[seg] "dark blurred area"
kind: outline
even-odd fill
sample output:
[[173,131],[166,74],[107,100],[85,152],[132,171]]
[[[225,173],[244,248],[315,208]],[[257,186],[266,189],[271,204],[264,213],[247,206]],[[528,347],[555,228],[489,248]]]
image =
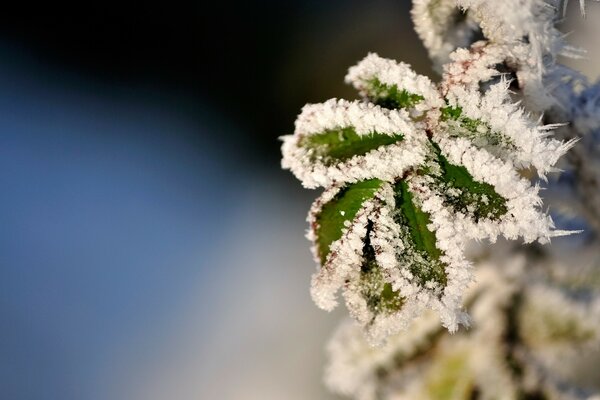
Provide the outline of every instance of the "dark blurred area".
[[0,16],[0,345],[0,399],[285,399],[328,398],[321,383],[323,346],[337,319],[314,308],[308,294],[308,283],[314,267],[304,236],[304,216],[315,193],[304,190],[288,172],[279,170],[279,136],[292,132],[294,119],[303,104],[333,97],[356,97],[342,81],[348,67],[371,51],[410,63],[421,73],[432,74],[424,51],[413,32],[406,1],[303,1],[291,2],[144,2],[18,3],[4,4]]
[[145,2],[98,2],[76,4],[9,5],[3,9],[0,27],[3,43],[17,56],[24,56],[42,74],[50,75],[54,81],[77,77],[101,85],[115,85],[137,93],[171,94],[187,100],[208,102],[226,118],[251,133],[236,139],[236,151],[251,146],[262,155],[251,160],[278,160],[277,136],[291,131],[295,115],[306,101],[318,102],[327,97],[355,96],[342,82],[346,69],[371,50],[390,57],[401,56],[423,73],[429,73],[425,53],[413,32],[406,1],[378,0],[370,2],[305,0],[293,2],[262,1],[184,2],[151,3]]

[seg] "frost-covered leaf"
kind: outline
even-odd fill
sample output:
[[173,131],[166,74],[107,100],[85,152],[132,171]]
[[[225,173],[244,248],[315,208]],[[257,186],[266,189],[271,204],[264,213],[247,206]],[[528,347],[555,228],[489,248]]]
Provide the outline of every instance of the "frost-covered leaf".
[[336,129],[328,130],[321,133],[303,137],[299,141],[299,146],[306,149],[312,162],[320,162],[327,166],[336,164],[340,162],[345,161],[355,156],[361,156],[382,146],[393,144],[402,140],[404,136],[400,133],[394,134],[383,134],[373,131],[366,135],[358,135],[353,127],[348,127]]
[[404,300],[400,293],[392,289],[392,284],[385,279],[383,270],[377,263],[373,248],[368,242],[363,250],[364,258],[360,273],[360,279],[356,287],[365,301],[370,314],[374,316],[392,314],[401,310]]
[[414,111],[417,115],[422,112],[442,105],[442,100],[435,86],[427,77],[416,74],[408,64],[395,62],[396,61],[379,57],[377,54],[371,53],[356,65],[350,68],[345,80],[352,85],[365,97],[374,103],[390,109],[405,108]]
[[515,104],[511,102],[509,94],[509,83],[506,79],[497,84],[493,85],[483,95],[477,90],[466,89],[460,86],[453,86],[448,90],[447,97],[449,104],[443,111],[445,128],[451,136],[467,138],[479,147],[485,148],[504,160],[510,160],[519,168],[535,167],[538,173],[543,177],[546,173],[556,171],[553,167],[561,156],[565,154],[574,144],[574,140],[563,142],[548,137],[549,133],[556,125],[543,126]]
[[[321,267],[312,280],[311,295],[319,307],[330,310],[337,305],[336,294],[341,290],[350,314],[362,325],[371,341],[380,342],[388,335],[407,328],[413,319],[427,309],[436,310],[444,326],[453,331],[469,321],[462,310],[462,296],[472,279],[471,264],[464,256],[468,239],[489,239],[493,242],[501,235],[509,239],[546,242],[552,237],[570,232],[555,231],[552,219],[540,210],[539,188],[520,175],[519,168],[534,166],[542,176],[553,169],[554,162],[573,144],[547,138],[551,126],[544,127],[510,101],[507,80],[488,87],[482,92],[478,84],[499,75],[492,61],[501,59],[499,49],[476,44],[471,50],[456,51],[454,64],[446,68],[444,81],[438,88],[428,79],[413,72],[409,66],[371,54],[349,70],[346,80],[357,88],[367,101],[330,100],[324,103],[305,106],[297,119],[294,135],[284,136],[282,167],[290,169],[307,187],[326,186],[326,190],[313,206],[309,216],[315,258]],[[477,54],[470,64],[461,59]]]
[[377,191],[381,189],[383,182],[377,178],[348,185],[339,190],[333,199],[322,205],[317,213],[312,218],[318,252],[318,256],[322,264],[325,264],[332,243],[340,239],[348,224],[351,224],[358,212],[363,206],[365,201],[373,199]]
[[[315,259],[321,266],[314,275],[311,290],[316,304],[329,310],[335,306],[337,291],[341,291],[350,314],[357,322],[340,329],[331,344],[327,383],[335,391],[361,400],[438,399],[504,399],[589,400],[598,387],[597,363],[600,358],[600,304],[593,280],[597,277],[594,264],[581,269],[581,254],[565,256],[564,276],[537,281],[552,262],[546,249],[536,245],[525,248],[499,242],[493,264],[479,266],[473,286],[473,269],[465,254],[469,240],[506,238],[541,243],[572,232],[556,230],[539,194],[548,173],[555,172],[558,159],[574,145],[576,136],[587,135],[560,168],[571,168],[561,179],[567,200],[590,221],[597,219],[598,168],[593,156],[597,153],[599,93],[584,77],[558,63],[558,55],[577,56],[580,52],[566,43],[565,36],[556,28],[563,0],[414,0],[413,17],[418,33],[444,77],[438,85],[412,71],[410,66],[370,54],[350,70],[345,80],[358,89],[363,101],[333,100],[305,107],[297,120],[294,135],[283,137],[284,167],[292,170],[306,187],[326,187],[309,214]],[[439,323],[453,332],[469,322],[463,307],[472,315],[472,329],[444,335]],[[592,232],[585,247],[598,245]],[[486,250],[477,255],[478,264],[491,253]],[[552,252],[562,253],[566,247],[554,246]],[[535,171],[542,181],[532,183]],[[514,257],[515,249],[526,249]]]
[[399,89],[396,84],[391,85],[383,83],[378,78],[374,78],[366,83],[365,84],[365,91],[374,103],[386,108],[394,109],[395,108],[411,108],[418,104],[424,100],[423,96],[417,94],[411,93],[404,89]]
[[362,400],[374,400],[377,392],[382,390],[383,382],[397,368],[402,368],[431,351],[432,345],[444,334],[434,313],[426,313],[413,324],[410,329],[403,334],[391,336],[385,344],[376,348],[366,341],[362,332],[362,328],[352,320],[346,320],[342,322],[327,345],[328,361],[325,377],[326,384],[334,392]]
[[375,179],[348,185],[344,187],[332,187],[326,190],[313,204],[309,213],[308,218],[311,228],[307,237],[313,241],[313,254],[320,266],[319,271],[313,275],[311,290],[312,297],[316,304],[323,309],[330,310],[337,306],[336,293],[348,279],[348,275],[355,274],[360,270],[364,259],[363,254],[364,242],[367,235],[368,218],[372,211],[380,205],[381,192],[386,184],[380,180]]
[[[435,233],[429,229],[430,221],[429,216],[415,201],[408,184],[402,180],[392,185],[377,179],[373,179],[327,190],[315,203],[309,215],[311,230],[309,236],[314,242],[314,255],[322,266],[314,276],[311,290],[313,298],[321,308],[330,309],[336,305],[335,294],[342,288],[347,306],[351,313],[367,330],[372,341],[380,341],[390,332],[403,328],[419,313],[428,307],[433,307],[446,316],[442,318],[447,327],[454,329],[461,317],[456,315],[460,305],[460,296],[456,296],[456,278],[450,278],[452,289],[448,298],[444,292],[449,283],[447,262],[452,260],[439,248]],[[462,267],[460,262],[453,267]]]
[[333,184],[348,183],[375,178],[390,181],[403,174],[407,169],[421,164],[425,157],[425,151],[422,145],[423,135],[418,132],[422,128],[413,124],[405,110],[390,110],[368,103],[332,99],[324,103],[305,106],[296,121],[296,127],[294,135],[283,136],[282,157],[282,168],[290,169],[306,187],[328,186]]
[[[460,165],[471,175],[474,180],[491,186],[498,195],[505,199],[506,212],[494,220],[485,219],[475,224],[470,219],[454,218],[452,223],[458,234],[477,239],[489,238],[493,241],[500,235],[510,239],[521,237],[528,242],[537,240],[541,242],[548,242],[551,237],[563,235],[570,233],[555,230],[551,217],[540,211],[539,207],[542,202],[539,196],[539,187],[531,185],[529,181],[520,176],[512,163],[500,160],[484,149],[473,146],[471,142],[464,138],[457,139],[445,137],[439,135],[437,142],[442,154],[451,164]],[[435,193],[423,196],[432,198],[429,206],[433,209],[429,212],[435,212],[439,207],[443,207],[444,199]],[[502,201],[496,200],[496,204],[500,205]],[[440,200],[435,200],[436,195]]]
[[328,344],[328,363],[325,379],[329,388],[337,393],[351,396],[357,400],[428,399],[472,399],[476,393],[483,398],[518,398],[519,389],[506,362],[508,347],[504,341],[507,327],[504,313],[513,297],[514,289],[494,268],[486,268],[479,272],[477,284],[468,294],[467,303],[474,311],[475,325],[469,330],[460,332],[455,335],[445,335],[437,322],[436,315],[428,311],[421,316],[403,333],[391,336],[381,347],[373,347],[365,339],[359,326],[352,322],[344,322],[338,329]]
[[434,179],[433,183],[444,199],[444,205],[449,206],[455,210],[469,216],[476,222],[482,219],[486,219],[497,220],[507,213],[506,200],[495,191],[493,186],[488,183],[476,181],[464,166],[451,164],[441,153],[438,147],[434,144],[436,150],[437,160],[437,166],[439,166],[439,174],[433,172]]
[[468,47],[478,35],[479,27],[477,23],[473,18],[471,14],[463,9],[458,5],[456,0],[413,0],[413,7],[411,12],[416,31],[429,53],[436,66],[438,67],[447,62],[449,54],[457,48],[462,47]]
[[442,115],[442,121],[447,123],[448,133],[454,137],[464,137],[469,139],[475,144],[481,147],[485,147],[500,146],[514,149],[515,147],[511,140],[500,132],[492,130],[484,121],[470,118],[465,116],[461,107],[447,106],[441,109]]
[[414,253],[409,255],[410,259],[404,259],[409,265],[410,271],[420,284],[438,284],[442,287],[446,285],[447,280],[444,263],[439,260],[442,255],[442,251],[437,248],[435,233],[431,232],[428,227],[431,223],[429,215],[422,210],[419,206],[414,203],[413,196],[409,190],[406,181],[399,181],[395,186],[395,193],[397,212],[395,218],[399,225],[406,228],[408,246],[412,249]]
[[[383,206],[383,190],[389,190],[389,185],[377,179],[373,179],[349,185],[340,189],[333,198],[321,205],[314,206],[310,217],[316,253],[322,267],[313,282],[313,296],[317,302],[326,308],[330,306],[331,302],[323,302],[322,299],[328,299],[345,283],[345,290],[353,292],[360,298],[366,308],[367,317],[362,313],[356,317],[366,322],[371,320],[373,315],[394,313],[400,310],[403,302],[402,298],[397,291],[392,290],[391,283],[386,281],[381,268],[377,263],[374,250],[369,238],[374,224],[369,220],[374,212],[380,213]],[[367,226],[352,226],[356,224],[363,225],[364,218],[356,218],[360,211],[367,220]],[[355,243],[351,241],[356,231],[362,234]],[[354,265],[354,271],[345,268],[349,265]],[[330,285],[332,281],[336,282],[335,286]]]

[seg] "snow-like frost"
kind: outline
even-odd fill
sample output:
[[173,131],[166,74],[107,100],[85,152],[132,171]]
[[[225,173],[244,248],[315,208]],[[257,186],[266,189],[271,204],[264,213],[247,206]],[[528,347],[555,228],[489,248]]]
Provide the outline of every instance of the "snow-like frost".
[[[326,187],[337,182],[348,183],[373,178],[391,180],[401,175],[409,168],[424,161],[425,154],[418,142],[423,140],[423,135],[418,134],[420,127],[412,124],[405,110],[388,110],[369,103],[331,99],[324,103],[306,105],[296,120],[296,127],[294,135],[283,136],[282,155],[282,167],[291,170],[306,188]],[[321,161],[311,159],[311,150],[300,145],[303,136],[316,135],[332,129],[353,128],[358,135],[367,136],[375,132],[380,134],[395,135],[401,134],[404,138],[397,143],[372,150],[363,156],[355,156],[347,160],[328,165]]]
[[[375,207],[380,206],[377,201],[381,194],[376,194],[373,200],[366,201],[351,223],[343,229],[341,238],[331,244],[329,254],[324,264],[312,277],[311,294],[313,299],[318,306],[325,310],[332,310],[337,304],[336,293],[345,283],[348,277],[360,272],[363,261],[363,240],[367,233],[368,217]],[[336,194],[339,188],[334,188],[326,191],[314,204],[309,214],[309,221],[312,227],[316,227],[316,218],[322,206]],[[313,246],[313,255],[318,260],[318,250],[315,242]],[[316,239],[314,231],[308,236]]]
[[455,0],[413,0],[413,7],[411,12],[416,31],[428,51],[430,57],[438,68],[449,61],[448,55],[458,47],[469,47],[479,28],[477,23],[468,12],[463,18],[456,18],[462,13],[459,6]]
[[[600,355],[600,328],[598,324],[600,295],[590,298],[570,297],[563,291],[544,281],[531,285],[525,273],[524,257],[512,255],[496,265],[486,263],[478,267],[475,285],[467,291],[466,297],[473,319],[472,328],[451,336],[444,335],[433,313],[424,313],[403,333],[390,336],[383,346],[373,347],[363,336],[359,325],[349,321],[343,322],[327,345],[328,361],[324,381],[333,392],[350,396],[357,400],[394,399],[432,399],[435,394],[430,390],[436,381],[448,376],[447,389],[458,395],[463,384],[474,386],[482,398],[528,398],[525,393],[543,393],[547,398],[559,400],[582,400],[592,398],[587,390],[578,390],[565,380],[565,375],[581,373],[581,369],[573,368],[585,354],[595,353]],[[455,364],[443,364],[448,360],[464,360],[459,372]],[[579,336],[579,342],[570,341],[569,335]],[[512,368],[518,368],[524,376],[515,375]],[[467,400],[470,392],[465,392],[465,397],[455,397]]]
[[353,85],[359,92],[362,96],[369,97],[371,87],[374,79],[386,85],[394,86],[411,94],[422,96],[424,99],[415,105],[415,109],[422,112],[443,106],[443,101],[436,87],[429,78],[418,74],[412,70],[408,64],[380,57],[376,53],[371,53],[356,65],[350,68],[345,78],[346,83]]
[[[358,214],[346,223],[314,277],[311,292],[317,305],[330,311],[336,304],[339,290],[354,321],[343,324],[330,343],[326,382],[333,391],[362,400],[432,399],[451,393],[453,399],[542,398],[561,400],[591,400],[600,387],[583,379],[592,372],[589,356],[600,361],[600,295],[597,290],[600,213],[600,83],[591,84],[581,74],[560,64],[559,56],[580,57],[585,53],[567,43],[566,36],[556,28],[568,3],[563,0],[414,0],[412,14],[415,27],[443,80],[437,84],[413,71],[408,65],[371,54],[349,70],[345,80],[359,91],[363,101],[331,100],[306,106],[296,121],[295,134],[283,137],[283,167],[291,170],[307,188],[326,187],[308,215],[311,228],[308,232],[317,264],[323,256],[317,246],[321,210],[349,185],[376,178],[383,181],[375,196],[363,199]],[[553,213],[567,209],[592,229],[581,241],[586,252],[533,246],[524,252],[498,238],[544,243],[573,231],[557,230],[540,196],[541,187],[534,174],[551,188],[543,196],[552,200]],[[347,143],[321,141],[318,153],[303,138],[348,128],[357,134],[339,137]],[[479,253],[477,260],[491,256],[492,261],[474,268],[466,254],[474,242],[491,241],[497,251]],[[361,149],[351,157],[319,158],[331,146]],[[452,331],[472,321],[472,329],[448,336],[442,326]],[[569,172],[558,177],[559,168]],[[586,2],[579,0],[582,13]],[[376,143],[390,143],[373,149]]]
[[[490,395],[514,396],[516,389],[505,364],[502,341],[506,322],[503,312],[516,289],[492,268],[483,268],[478,273],[477,285],[469,291],[466,302],[473,302],[474,325],[468,332],[450,336],[444,335],[433,313],[425,313],[412,324],[409,329],[401,334],[391,336],[383,346],[373,347],[364,337],[359,326],[351,321],[343,322],[327,345],[328,361],[325,377],[326,383],[331,390],[340,394],[349,395],[358,400],[392,399],[430,399],[432,394],[427,391],[427,379],[434,379],[439,372],[453,374],[456,370],[438,371],[437,359],[452,355],[463,354],[466,358],[466,379],[473,379],[484,392],[484,398]],[[391,387],[395,389],[393,396],[386,395]]]
[[[312,230],[308,236],[314,243],[313,251],[318,262],[317,220],[322,206],[335,198],[335,194],[346,185],[363,180],[378,178],[385,182],[374,198],[365,201],[355,219],[346,223],[340,239],[331,244],[327,258],[312,280],[312,297],[320,308],[330,310],[337,305],[336,294],[342,288],[346,305],[353,317],[363,326],[371,341],[380,342],[389,335],[407,328],[413,319],[428,309],[436,311],[443,325],[452,332],[470,321],[462,309],[463,294],[472,280],[471,264],[464,256],[468,240],[488,239],[494,243],[499,235],[509,239],[523,238],[525,242],[548,242],[550,238],[571,233],[555,230],[552,218],[540,210],[539,188],[520,176],[518,168],[535,167],[540,177],[555,170],[554,164],[573,145],[574,141],[563,142],[548,137],[554,125],[546,126],[510,100],[508,80],[502,79],[482,92],[479,85],[500,74],[494,67],[502,57],[502,46],[490,47],[478,42],[469,50],[458,50],[451,56],[453,63],[446,66],[443,82],[438,89],[428,78],[416,74],[408,65],[371,54],[349,70],[346,81],[356,87],[366,99],[371,99],[374,82],[419,99],[400,109],[387,109],[368,102],[331,99],[323,103],[306,105],[296,120],[295,134],[283,137],[283,167],[290,169],[307,187],[330,186],[315,203],[308,216]],[[441,187],[431,175],[440,169],[435,151],[436,146],[451,165],[464,167],[475,182],[487,184],[504,203],[501,215],[474,219],[475,206],[471,204],[460,210],[451,209],[443,199],[471,188]],[[352,139],[340,136],[338,140],[368,140],[375,134],[403,137],[397,141],[346,159],[324,161],[306,142],[305,137],[351,128],[359,137]],[[402,226],[395,218],[394,186],[400,180],[407,182],[414,207],[420,208],[431,221],[427,227],[435,237],[436,259],[426,257],[416,248],[407,226]],[[397,299],[396,310],[378,310],[369,302],[374,290],[383,293],[383,284],[389,284]],[[367,239],[373,248],[379,276],[374,283],[365,278],[365,256],[363,252]],[[432,263],[443,269],[443,282],[430,278],[421,281],[421,276],[435,276],[435,272],[415,272],[415,268],[434,271]],[[484,145],[477,145],[480,135],[500,138]],[[387,89],[374,94],[384,97]],[[490,202],[483,194],[478,201]]]
[[[497,221],[484,220],[476,223],[467,218],[456,218],[450,216],[454,231],[465,237],[476,239],[490,239],[493,243],[499,235],[512,240],[522,237],[527,243],[537,240],[543,243],[548,242],[551,237],[561,236],[572,232],[567,232],[554,230],[554,224],[550,216],[546,215],[539,210],[542,201],[538,194],[539,186],[532,186],[530,182],[519,175],[510,162],[505,162],[493,156],[484,149],[475,148],[467,139],[459,139],[443,138],[438,142],[443,153],[451,163],[463,165],[476,180],[482,181],[494,186],[496,192],[506,199],[508,211]],[[424,203],[433,215],[437,213],[436,207],[441,207],[441,200],[431,200]],[[427,193],[424,184],[421,193]]]
[[524,110],[511,102],[508,93],[510,82],[503,79],[500,83],[491,86],[483,96],[477,91],[466,89],[460,86],[450,86],[446,97],[450,105],[460,107],[466,117],[483,122],[484,132],[500,132],[507,142],[501,154],[507,159],[511,160],[519,168],[535,167],[538,173],[543,177],[546,173],[558,171],[552,166],[575,144],[576,138],[565,143],[548,137],[550,131],[556,127],[552,125],[542,126],[530,116],[526,115]]

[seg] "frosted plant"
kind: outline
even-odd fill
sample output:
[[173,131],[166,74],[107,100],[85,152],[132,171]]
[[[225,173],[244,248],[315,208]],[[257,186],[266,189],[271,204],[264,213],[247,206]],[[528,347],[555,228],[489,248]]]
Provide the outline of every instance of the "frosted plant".
[[[325,187],[307,215],[314,257],[319,266],[312,279],[311,295],[318,306],[329,311],[337,305],[340,290],[354,322],[344,323],[329,345],[330,361],[326,380],[332,390],[361,399],[585,399],[600,389],[600,375],[595,369],[577,374],[565,370],[565,365],[585,365],[583,353],[600,364],[600,296],[597,285],[581,285],[581,280],[598,282],[600,215],[600,84],[590,85],[582,75],[558,63],[559,56],[580,57],[585,51],[571,47],[556,26],[563,17],[565,3],[557,0],[414,0],[412,15],[418,33],[443,78],[437,84],[413,71],[408,65],[371,54],[350,69],[345,80],[359,91],[360,101],[334,100],[305,106],[296,121],[294,134],[282,137],[283,167],[291,170],[306,188]],[[586,232],[558,251],[551,246],[538,246],[573,231],[556,228],[539,195],[541,183],[547,187],[550,202],[568,224]],[[519,245],[493,244],[478,258],[466,257],[467,245],[484,240],[494,243],[500,238],[520,241]],[[472,327],[450,336],[462,325]]]
[[[476,43],[471,51],[458,51],[450,57],[457,61],[448,65],[442,83],[436,87],[427,77],[417,75],[409,66],[371,54],[350,70],[346,78],[365,99],[356,101],[333,100],[305,106],[298,118],[294,135],[283,137],[283,166],[290,169],[309,188],[325,186],[326,190],[314,204],[309,215],[314,254],[321,267],[313,278],[312,295],[318,306],[330,311],[336,304],[336,292],[342,288],[348,309],[375,341],[407,327],[410,321],[425,309],[436,309],[445,327],[452,331],[468,321],[461,309],[463,292],[471,280],[471,266],[464,256],[465,243],[470,239],[523,238],[527,243],[536,240],[543,243],[566,232],[553,230],[552,218],[540,211],[539,187],[519,175],[519,169],[534,167],[541,176],[554,170],[553,165],[572,145],[574,141],[563,142],[547,137],[554,125],[542,125],[510,100],[508,79],[501,79],[482,94],[478,84],[499,74],[488,65],[496,62],[499,48],[486,49],[483,43]],[[466,68],[465,59],[474,60]]]
[[[600,362],[600,296],[583,301],[547,282],[530,283],[523,279],[524,258],[513,257],[499,265],[481,265],[477,271],[477,284],[469,290],[466,300],[472,312],[474,327],[454,335],[446,335],[432,314],[426,314],[415,322],[406,332],[390,337],[384,346],[374,348],[365,339],[359,326],[352,321],[347,321],[339,327],[328,346],[329,362],[326,372],[326,382],[333,391],[362,400],[387,399],[419,400],[424,399],[587,399],[594,390],[600,390],[600,381],[584,382],[578,386],[569,381],[585,374],[591,363]],[[498,266],[504,268],[504,273],[499,273]],[[587,358],[587,363],[581,364],[582,358]]]

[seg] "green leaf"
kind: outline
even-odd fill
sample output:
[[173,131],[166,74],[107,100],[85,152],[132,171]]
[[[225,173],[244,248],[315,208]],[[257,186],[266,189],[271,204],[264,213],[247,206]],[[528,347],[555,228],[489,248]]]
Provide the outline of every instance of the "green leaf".
[[501,146],[509,148],[515,148],[513,141],[501,133],[493,131],[488,124],[480,120],[464,117],[462,108],[459,106],[454,107],[447,106],[441,109],[441,121],[456,121],[458,125],[450,128],[449,136],[460,137],[464,137],[474,141],[474,144],[479,145],[484,144],[494,146]]
[[372,228],[368,227],[368,231],[363,250],[364,263],[361,269],[361,283],[360,281],[361,292],[367,303],[367,307],[376,315],[382,313],[389,314],[400,310],[403,304],[403,299],[399,292],[393,290],[390,283],[385,281],[380,268],[375,259],[375,252],[370,243],[369,234]]
[[391,85],[382,83],[379,79],[373,77],[367,84],[367,96],[376,104],[389,109],[408,108],[413,107],[420,102],[424,100],[423,96],[417,94],[411,93],[404,89],[399,89],[396,84]]
[[335,197],[321,208],[321,212],[316,216],[316,227],[315,229],[318,253],[323,266],[328,255],[331,244],[341,238],[343,229],[345,228],[344,224],[347,220],[351,222],[362,207],[365,201],[372,199],[378,190],[382,187],[383,181],[376,179],[372,179],[351,184],[341,189]]
[[458,106],[457,107],[447,106],[441,109],[441,117],[443,121],[446,121],[450,119],[454,120],[458,120],[461,117],[462,113],[462,108]]
[[351,127],[330,130],[317,134],[301,137],[299,145],[309,150],[309,155],[312,161],[319,161],[326,165],[331,165],[351,158],[356,155],[363,155],[382,146],[393,144],[403,139],[403,135],[399,133],[391,135],[376,132],[372,132],[367,135],[360,135],[356,133],[355,129]]
[[484,218],[488,218],[495,221],[507,213],[506,199],[499,195],[495,190],[493,186],[484,182],[479,182],[474,179],[465,167],[452,164],[442,155],[438,146],[432,142],[437,156],[437,161],[441,169],[441,174],[436,177],[437,183],[442,189],[441,194],[443,195],[445,205],[451,207],[456,211],[460,211],[470,216],[476,222]]
[[447,281],[445,270],[446,265],[439,260],[442,253],[436,246],[436,235],[427,228],[431,222],[428,214],[420,209],[413,201],[413,197],[405,181],[401,180],[395,184],[395,194],[396,206],[398,210],[396,214],[396,219],[398,223],[407,228],[409,240],[414,252],[406,255],[410,270],[417,279],[423,284],[427,282],[432,281],[439,283],[441,286],[445,286]]

